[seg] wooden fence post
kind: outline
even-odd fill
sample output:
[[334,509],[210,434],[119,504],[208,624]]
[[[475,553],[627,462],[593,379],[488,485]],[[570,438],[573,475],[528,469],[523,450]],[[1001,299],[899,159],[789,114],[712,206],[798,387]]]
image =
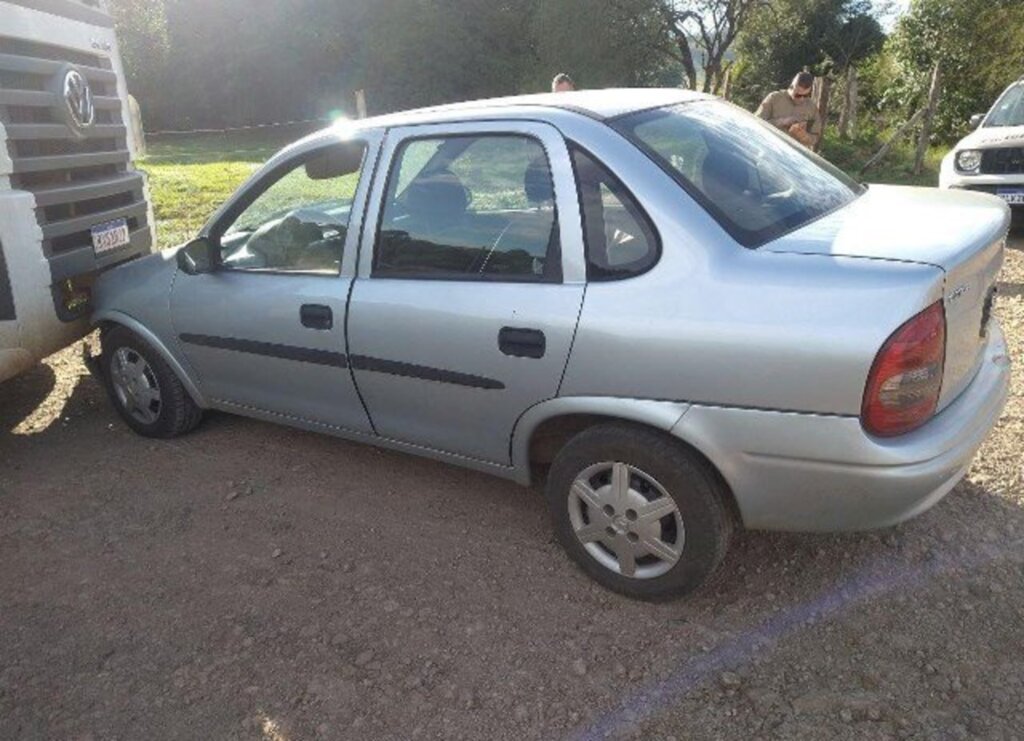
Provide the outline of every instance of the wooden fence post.
[[863,175],[868,169],[884,158],[892,147],[904,134],[915,126],[925,114],[926,109],[922,108],[915,113],[912,118],[900,127],[897,131],[859,171],[858,175]]
[[819,151],[824,140],[825,127],[827,126],[831,93],[831,79],[827,77],[824,76],[815,78],[812,95],[822,123],[822,129],[821,134],[815,147],[815,151]]
[[134,159],[146,156],[146,144],[142,117],[140,107],[136,99],[133,95],[128,95],[128,117],[129,122],[128,135],[128,145]]
[[940,63],[936,62],[932,74],[928,100],[926,108],[921,131],[916,150],[913,173],[918,176],[923,168],[923,163],[930,141],[934,116],[941,96],[942,76]]
[[856,124],[858,97],[858,81],[856,68],[851,64],[847,69],[845,85],[843,108],[840,115],[839,124],[840,137],[846,139],[850,137],[851,131],[856,132]]
[[357,118],[361,119],[366,118],[367,114],[365,91],[361,89],[355,91],[357,114]]

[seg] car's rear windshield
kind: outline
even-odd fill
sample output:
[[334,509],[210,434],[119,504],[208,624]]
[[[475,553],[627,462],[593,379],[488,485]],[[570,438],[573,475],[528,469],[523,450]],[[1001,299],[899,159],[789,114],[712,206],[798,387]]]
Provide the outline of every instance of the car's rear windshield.
[[629,114],[612,121],[613,126],[636,144],[683,186],[739,243],[754,248],[802,226],[853,201],[864,188],[837,169],[769,125],[733,105],[719,101],[704,100]]
[[984,122],[984,127],[1003,127],[1024,125],[1024,84],[1016,84],[1005,91],[995,104]]

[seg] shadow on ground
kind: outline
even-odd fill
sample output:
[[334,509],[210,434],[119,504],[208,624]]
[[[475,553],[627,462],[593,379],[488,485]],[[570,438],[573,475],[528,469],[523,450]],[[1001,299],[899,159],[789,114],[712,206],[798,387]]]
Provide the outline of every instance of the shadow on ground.
[[0,435],[12,431],[44,404],[56,386],[56,375],[51,367],[41,364],[19,376],[4,383],[0,383]]

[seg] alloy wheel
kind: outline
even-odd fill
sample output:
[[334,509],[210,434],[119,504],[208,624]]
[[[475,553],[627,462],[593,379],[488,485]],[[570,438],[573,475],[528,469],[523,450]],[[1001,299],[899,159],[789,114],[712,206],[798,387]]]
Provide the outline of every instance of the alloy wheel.
[[676,502],[656,479],[638,468],[623,462],[602,462],[588,467],[577,476],[569,490],[569,517],[575,535],[589,555],[609,570],[626,577],[638,579],[650,579],[663,575],[676,565],[682,555],[685,539],[684,524]]
[[120,347],[115,351],[110,368],[111,381],[117,398],[123,409],[135,419],[143,424],[150,425],[155,423],[159,417],[162,405],[162,398],[159,383],[153,370],[142,356],[130,347]]

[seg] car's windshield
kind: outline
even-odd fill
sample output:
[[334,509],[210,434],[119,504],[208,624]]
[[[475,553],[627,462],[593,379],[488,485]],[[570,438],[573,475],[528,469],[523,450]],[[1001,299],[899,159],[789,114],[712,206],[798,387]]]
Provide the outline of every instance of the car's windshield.
[[852,202],[864,189],[840,171],[759,120],[730,104],[707,100],[639,112],[617,119],[613,125],[635,143],[676,179],[697,200],[744,246],[756,247]]
[[1016,84],[1005,91],[1003,95],[998,99],[984,123],[984,127],[997,127],[1020,126],[1024,125],[1024,84]]

